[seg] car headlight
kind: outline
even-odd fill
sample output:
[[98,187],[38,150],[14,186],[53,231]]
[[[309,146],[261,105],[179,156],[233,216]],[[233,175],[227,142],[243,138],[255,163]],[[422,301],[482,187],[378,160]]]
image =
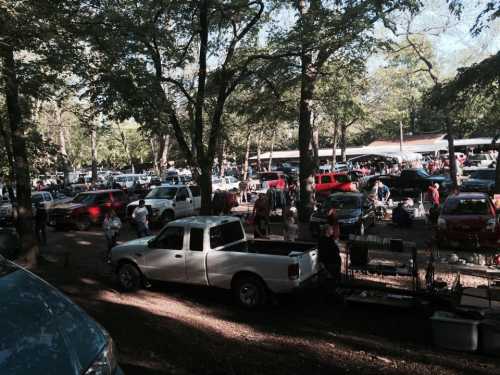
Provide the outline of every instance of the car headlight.
[[354,218],[350,218],[344,219],[339,220],[340,223],[347,224],[353,224],[358,222],[359,220],[359,218],[355,217]]
[[117,367],[116,352],[113,341],[110,337],[106,345],[99,354],[92,364],[84,373],[84,375],[110,375],[114,374]]

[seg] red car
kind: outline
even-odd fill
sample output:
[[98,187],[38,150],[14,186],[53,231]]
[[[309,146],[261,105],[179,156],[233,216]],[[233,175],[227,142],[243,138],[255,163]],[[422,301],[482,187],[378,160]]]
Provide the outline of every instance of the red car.
[[438,221],[438,228],[437,233],[438,245],[445,247],[452,246],[475,247],[500,248],[500,225],[496,210],[493,202],[487,194],[481,193],[462,193],[455,195],[450,195],[444,203]]
[[275,172],[265,172],[261,173],[259,177],[260,181],[262,187],[273,188],[277,189],[284,190],[286,186],[286,175],[282,172],[279,171]]
[[320,195],[328,195],[334,191],[350,192],[357,191],[357,187],[355,182],[357,178],[353,173],[339,172],[331,172],[327,173],[315,174],[315,185],[316,193]]

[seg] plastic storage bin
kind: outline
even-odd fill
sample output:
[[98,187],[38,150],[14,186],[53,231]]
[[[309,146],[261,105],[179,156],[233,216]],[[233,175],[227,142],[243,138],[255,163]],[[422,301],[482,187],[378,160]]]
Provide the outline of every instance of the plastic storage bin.
[[479,327],[480,333],[480,348],[483,353],[496,356],[500,356],[500,320],[486,319],[481,322]]
[[437,311],[431,318],[432,324],[433,340],[435,345],[442,348],[461,351],[476,351],[478,347],[478,326],[481,321],[465,319],[458,317],[452,313]]

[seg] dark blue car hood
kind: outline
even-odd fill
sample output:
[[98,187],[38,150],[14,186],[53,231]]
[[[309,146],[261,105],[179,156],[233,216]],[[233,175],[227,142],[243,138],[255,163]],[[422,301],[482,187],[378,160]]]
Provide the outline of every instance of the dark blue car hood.
[[107,339],[106,334],[100,326],[90,318],[78,307],[54,288],[32,274],[22,269],[17,269],[12,272],[0,277],[0,374],[81,374],[83,370],[89,367],[100,351],[105,346]]

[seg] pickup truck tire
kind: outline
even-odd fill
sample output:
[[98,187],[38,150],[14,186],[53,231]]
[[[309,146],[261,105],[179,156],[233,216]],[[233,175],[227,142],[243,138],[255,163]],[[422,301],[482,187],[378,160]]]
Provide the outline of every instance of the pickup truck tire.
[[250,310],[259,308],[260,306],[264,305],[267,299],[267,289],[265,285],[257,276],[247,275],[242,275],[235,280],[232,287],[233,295],[240,306]]
[[142,281],[142,276],[138,268],[134,265],[130,263],[124,263],[118,268],[117,275],[119,284],[123,291],[128,292],[132,292],[137,290],[140,288]]
[[160,221],[160,223],[162,227],[175,219],[175,216],[173,212],[169,210],[166,210],[162,215]]
[[76,222],[75,223],[77,230],[81,231],[85,231],[89,229],[91,225],[91,221],[90,221],[89,217],[85,216],[78,218]]

